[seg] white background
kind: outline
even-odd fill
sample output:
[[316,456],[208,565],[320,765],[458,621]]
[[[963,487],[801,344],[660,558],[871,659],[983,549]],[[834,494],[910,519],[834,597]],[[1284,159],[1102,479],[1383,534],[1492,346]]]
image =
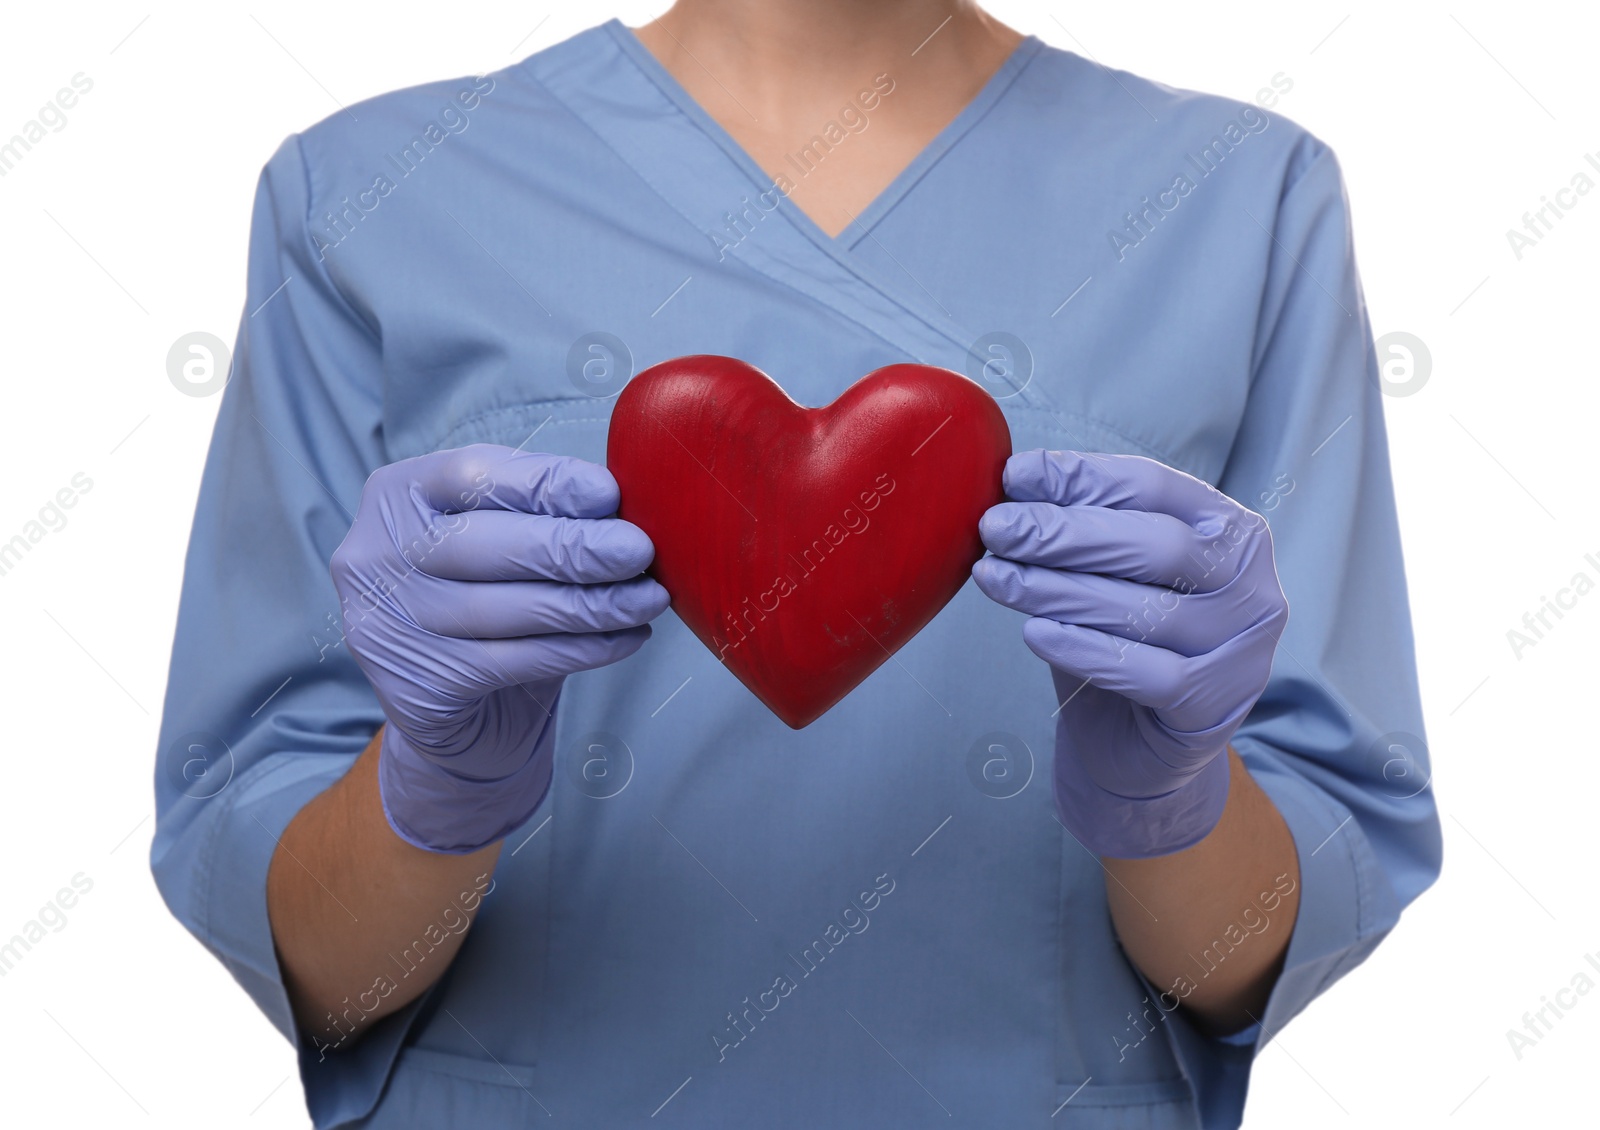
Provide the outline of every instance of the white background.
[[[1519,1061],[1505,1035],[1600,952],[1596,881],[1596,645],[1600,640],[1600,594],[1589,594],[1518,658],[1506,633],[1581,572],[1600,581],[1600,523],[1595,522],[1596,264],[1600,259],[1600,190],[1586,197],[1518,261],[1504,234],[1572,178],[1600,148],[1593,8],[1588,4],[1028,4],[995,1],[998,17],[1053,44],[1168,83],[1249,99],[1279,71],[1294,82],[1277,109],[1326,139],[1340,155],[1353,202],[1358,255],[1376,334],[1409,331],[1430,347],[1432,374],[1416,394],[1386,399],[1427,721],[1445,837],[1445,871],[1368,963],[1318,1001],[1259,1058],[1246,1125],[1456,1127],[1592,1123],[1600,993],[1585,998]],[[181,334],[205,329],[232,343],[243,299],[247,220],[258,170],[282,138],[351,102],[404,85],[498,68],[612,15],[605,5],[280,2],[251,9],[212,3],[9,5],[0,34],[0,141],[81,71],[95,86],[0,183],[0,311],[5,407],[0,416],[0,541],[7,540],[80,471],[94,487],[0,584],[6,731],[0,816],[0,941],[17,931],[80,871],[94,887],[0,982],[0,1118],[8,1125],[306,1126],[290,1050],[214,960],[165,911],[148,872],[154,750],[186,537],[216,400],[182,395],[167,378],[166,351]],[[615,7],[635,27],[659,12],[659,4]]]

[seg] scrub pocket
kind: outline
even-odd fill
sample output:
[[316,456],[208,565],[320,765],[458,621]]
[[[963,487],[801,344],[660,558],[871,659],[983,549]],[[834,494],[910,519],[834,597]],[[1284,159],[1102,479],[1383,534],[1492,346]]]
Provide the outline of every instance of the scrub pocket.
[[1061,867],[1060,990],[1056,1064],[1057,1090],[1051,1125],[1097,1130],[1200,1130],[1198,1107],[1173,1053],[1169,1025],[1184,1022],[1162,1011],[1117,944],[1106,902],[1104,872],[1095,858],[1063,829]]
[[449,449],[477,443],[494,443],[531,452],[546,452],[571,456],[601,464],[605,463],[605,447],[609,421],[615,398],[581,397],[562,397],[553,399],[531,401],[481,411],[456,420],[430,449]]
[[1187,1084],[1181,1080],[1127,1085],[1059,1084],[1056,1112],[1052,1117],[1052,1124],[1084,1130],[1202,1130],[1197,1110]]
[[413,1047],[402,1050],[378,1107],[360,1126],[374,1130],[413,1130],[417,1127],[491,1127],[537,1125],[553,1113],[541,1107],[534,1082],[534,1069],[520,1064],[502,1063]]

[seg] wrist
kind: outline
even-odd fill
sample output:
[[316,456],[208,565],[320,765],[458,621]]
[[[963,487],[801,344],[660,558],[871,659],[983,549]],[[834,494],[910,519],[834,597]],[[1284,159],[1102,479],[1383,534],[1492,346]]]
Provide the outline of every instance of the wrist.
[[381,804],[387,823],[397,836],[420,849],[443,854],[469,854],[498,842],[528,820],[547,795],[553,774],[555,725],[554,704],[538,730],[527,737],[528,756],[511,772],[491,777],[464,774],[449,758],[429,754],[391,724],[386,725],[380,747],[377,771]]
[[1054,776],[1054,794],[1059,818],[1068,831],[1096,855],[1128,859],[1152,858],[1184,850],[1202,841],[1219,823],[1228,800],[1230,769],[1226,745],[1192,775],[1166,793],[1131,798],[1113,792],[1094,781],[1078,758],[1065,749],[1057,749]]

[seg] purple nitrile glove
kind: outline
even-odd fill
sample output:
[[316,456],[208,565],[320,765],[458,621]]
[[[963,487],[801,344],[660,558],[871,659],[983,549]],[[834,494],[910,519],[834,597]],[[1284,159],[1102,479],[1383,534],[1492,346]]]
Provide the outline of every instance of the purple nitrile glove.
[[653,545],[638,526],[612,517],[620,503],[617,483],[604,467],[574,458],[481,444],[419,456],[380,468],[368,478],[353,525],[330,561],[352,654],[374,688],[386,718],[377,771],[385,816],[399,837],[435,852],[468,853],[501,839],[529,817],[548,790],[553,760],[553,713],[565,675],[619,661],[636,651],[651,634],[647,623],[668,607],[668,594],[656,581],[640,575],[653,558]]
[[1223,813],[1229,788],[1228,742],[1265,688],[1288,611],[1275,569],[1267,521],[1202,481],[1151,459],[1135,456],[1035,450],[1012,455],[1004,471],[1007,501],[986,511],[979,532],[993,555],[976,562],[972,574],[986,596],[1031,616],[1022,629],[1025,643],[1051,666],[1060,707],[1055,764],[1055,800],[1066,829],[1098,855],[1146,859],[1191,847],[1211,832]]

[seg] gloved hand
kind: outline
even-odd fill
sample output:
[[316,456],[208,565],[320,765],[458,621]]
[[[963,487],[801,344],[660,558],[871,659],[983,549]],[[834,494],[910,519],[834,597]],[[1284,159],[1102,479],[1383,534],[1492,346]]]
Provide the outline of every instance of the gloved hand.
[[989,508],[980,522],[980,536],[994,555],[974,564],[973,577],[986,596],[1033,617],[1023,627],[1024,642],[1051,666],[1060,706],[1054,776],[1058,814],[1069,831],[1099,856],[1145,858],[1182,850],[1204,839],[1221,817],[1229,789],[1228,742],[1266,686],[1276,645],[1289,614],[1275,569],[1267,521],[1196,478],[1150,459],[1135,456],[1035,450],[1012,455],[1003,474],[1008,501]]
[[396,833],[419,848],[448,853],[472,852],[503,838],[528,818],[548,790],[553,761],[554,713],[565,675],[619,661],[636,651],[651,634],[647,623],[668,607],[668,594],[656,581],[639,575],[653,559],[653,546],[640,528],[617,518],[619,487],[605,467],[573,458],[480,444],[418,456],[380,468],[368,478],[353,525],[330,561],[352,654],[374,688],[386,718],[377,771],[385,814]]

